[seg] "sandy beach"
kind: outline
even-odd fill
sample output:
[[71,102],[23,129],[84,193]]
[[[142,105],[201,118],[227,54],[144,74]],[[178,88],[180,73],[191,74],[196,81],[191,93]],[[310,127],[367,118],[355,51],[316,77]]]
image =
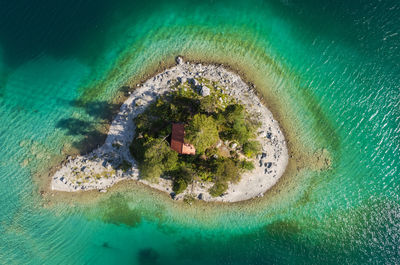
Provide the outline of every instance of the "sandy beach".
[[[122,104],[119,112],[111,123],[107,138],[102,146],[85,155],[74,157],[68,157],[62,166],[53,176],[51,182],[51,189],[66,192],[83,192],[89,190],[97,190],[105,193],[109,187],[118,182],[124,180],[138,181],[157,189],[168,193],[172,192],[172,180],[160,179],[159,183],[153,183],[140,179],[137,164],[129,152],[129,146],[135,134],[135,126],[133,119],[145,110],[147,106],[160,95],[170,90],[172,84],[178,80],[186,80],[192,78],[204,78],[217,82],[225,88],[225,92],[245,106],[248,112],[259,120],[261,125],[258,131],[258,139],[262,146],[262,153],[254,159],[255,169],[242,175],[240,182],[230,185],[226,193],[222,196],[213,198],[209,195],[208,190],[213,183],[202,183],[194,181],[182,194],[174,197],[179,200],[187,195],[207,201],[235,202],[263,196],[266,191],[274,185],[283,174],[288,163],[288,153],[286,141],[277,121],[273,117],[271,112],[263,105],[253,89],[248,86],[238,75],[226,69],[222,66],[212,65],[206,65],[184,62],[182,58],[177,57],[177,65],[166,70],[149,79],[132,91],[128,99]],[[127,170],[117,169],[123,160],[130,163],[132,167]]]

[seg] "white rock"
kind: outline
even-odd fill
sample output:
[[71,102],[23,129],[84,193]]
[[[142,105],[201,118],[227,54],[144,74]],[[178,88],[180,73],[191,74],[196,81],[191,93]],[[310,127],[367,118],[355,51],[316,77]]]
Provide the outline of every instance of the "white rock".
[[200,90],[200,94],[204,97],[210,95],[210,88],[209,88],[206,86],[202,86]]
[[182,57],[178,56],[177,58],[176,56],[176,62],[177,64],[182,65],[184,62]]

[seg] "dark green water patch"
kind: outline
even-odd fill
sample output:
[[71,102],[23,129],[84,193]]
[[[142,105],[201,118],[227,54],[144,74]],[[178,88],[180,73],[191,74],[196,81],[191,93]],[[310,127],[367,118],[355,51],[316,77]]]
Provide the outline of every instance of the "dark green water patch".
[[103,242],[102,247],[106,249],[110,249],[111,247],[108,242]]
[[231,236],[211,235],[207,237],[202,237],[196,236],[192,238],[187,237],[179,240],[175,243],[178,255],[176,259],[178,264],[184,264],[193,260],[197,262],[196,264],[256,264],[320,264],[324,263],[329,264],[336,264],[331,261],[345,260],[346,258],[334,249],[327,249],[323,241],[329,240],[323,237],[315,241],[309,237],[301,229],[299,224],[290,220],[279,220],[261,229],[253,232]]
[[284,238],[292,237],[301,233],[301,229],[299,225],[295,221],[287,220],[279,220],[267,225],[265,228],[267,234],[273,237]]
[[5,95],[5,89],[7,82],[8,76],[4,71],[3,73],[0,69],[0,98],[3,98]]
[[337,126],[330,120],[321,106],[320,102],[312,92],[310,88],[303,87],[299,87],[299,91],[301,96],[301,102],[304,102],[304,106],[312,117],[311,118],[314,128],[314,132],[318,137],[319,142],[323,144],[330,151],[334,158],[334,162],[338,163],[340,156],[340,147],[341,143],[339,134],[336,131]]
[[159,258],[160,255],[159,254],[155,249],[151,248],[146,248],[139,250],[137,255],[138,257],[138,263],[141,265],[156,265]]
[[311,202],[312,201],[311,197],[313,189],[313,188],[312,184],[309,184],[299,200],[296,203],[297,206],[303,206]]
[[312,174],[310,181],[307,185],[306,189],[303,192],[302,196],[296,201],[295,206],[298,207],[302,207],[306,205],[314,202],[318,202],[312,197],[314,193],[316,188],[318,188],[319,185],[324,182],[329,181],[329,176],[335,175],[332,173],[336,170],[332,169],[334,170],[326,170],[318,172],[314,172],[310,173]]
[[130,208],[126,200],[123,196],[119,194],[115,194],[109,198],[100,205],[100,208],[103,212],[101,218],[104,222],[119,225],[126,225],[130,227],[136,227],[140,224],[142,220],[142,216],[140,210]]

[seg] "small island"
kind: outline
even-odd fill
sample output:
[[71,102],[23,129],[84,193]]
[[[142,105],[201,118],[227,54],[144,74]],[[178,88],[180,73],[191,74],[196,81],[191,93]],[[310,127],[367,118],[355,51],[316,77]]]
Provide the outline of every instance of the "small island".
[[210,195],[214,197],[222,195],[227,189],[229,183],[238,183],[243,172],[251,170],[255,168],[252,158],[261,152],[261,145],[256,138],[256,132],[260,125],[256,117],[249,114],[241,104],[227,94],[224,88],[217,83],[204,78],[195,78],[187,80],[174,80],[170,91],[158,97],[155,102],[150,104],[145,111],[137,116],[134,120],[136,127],[136,133],[130,148],[133,158],[138,161],[141,178],[157,182],[159,177],[169,179],[173,182],[172,191],[176,194],[180,194],[191,184],[195,181],[214,184],[209,190]]
[[178,56],[176,66],[162,72],[135,89],[121,107],[120,112],[111,124],[105,144],[85,156],[68,157],[61,169],[56,172],[52,179],[52,189],[71,192],[97,189],[102,193],[118,181],[130,179],[144,183],[152,187],[169,193],[173,199],[180,199],[235,202],[261,196],[276,182],[283,173],[288,161],[286,143],[278,124],[270,112],[261,102],[253,90],[238,75],[227,70],[221,66],[186,63]]

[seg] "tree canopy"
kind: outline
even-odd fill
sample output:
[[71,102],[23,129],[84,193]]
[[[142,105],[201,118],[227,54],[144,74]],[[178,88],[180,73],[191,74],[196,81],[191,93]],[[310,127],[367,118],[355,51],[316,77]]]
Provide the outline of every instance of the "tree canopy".
[[163,139],[152,139],[146,143],[143,161],[140,168],[142,177],[147,179],[152,178],[156,178],[160,177],[163,172],[167,171],[171,171],[177,167],[178,155],[175,151],[171,150],[167,142]]
[[197,152],[201,154],[205,152],[206,149],[216,144],[219,139],[219,136],[215,120],[210,116],[203,114],[196,114],[190,122],[186,128],[186,132],[185,139],[186,140],[195,146]]

